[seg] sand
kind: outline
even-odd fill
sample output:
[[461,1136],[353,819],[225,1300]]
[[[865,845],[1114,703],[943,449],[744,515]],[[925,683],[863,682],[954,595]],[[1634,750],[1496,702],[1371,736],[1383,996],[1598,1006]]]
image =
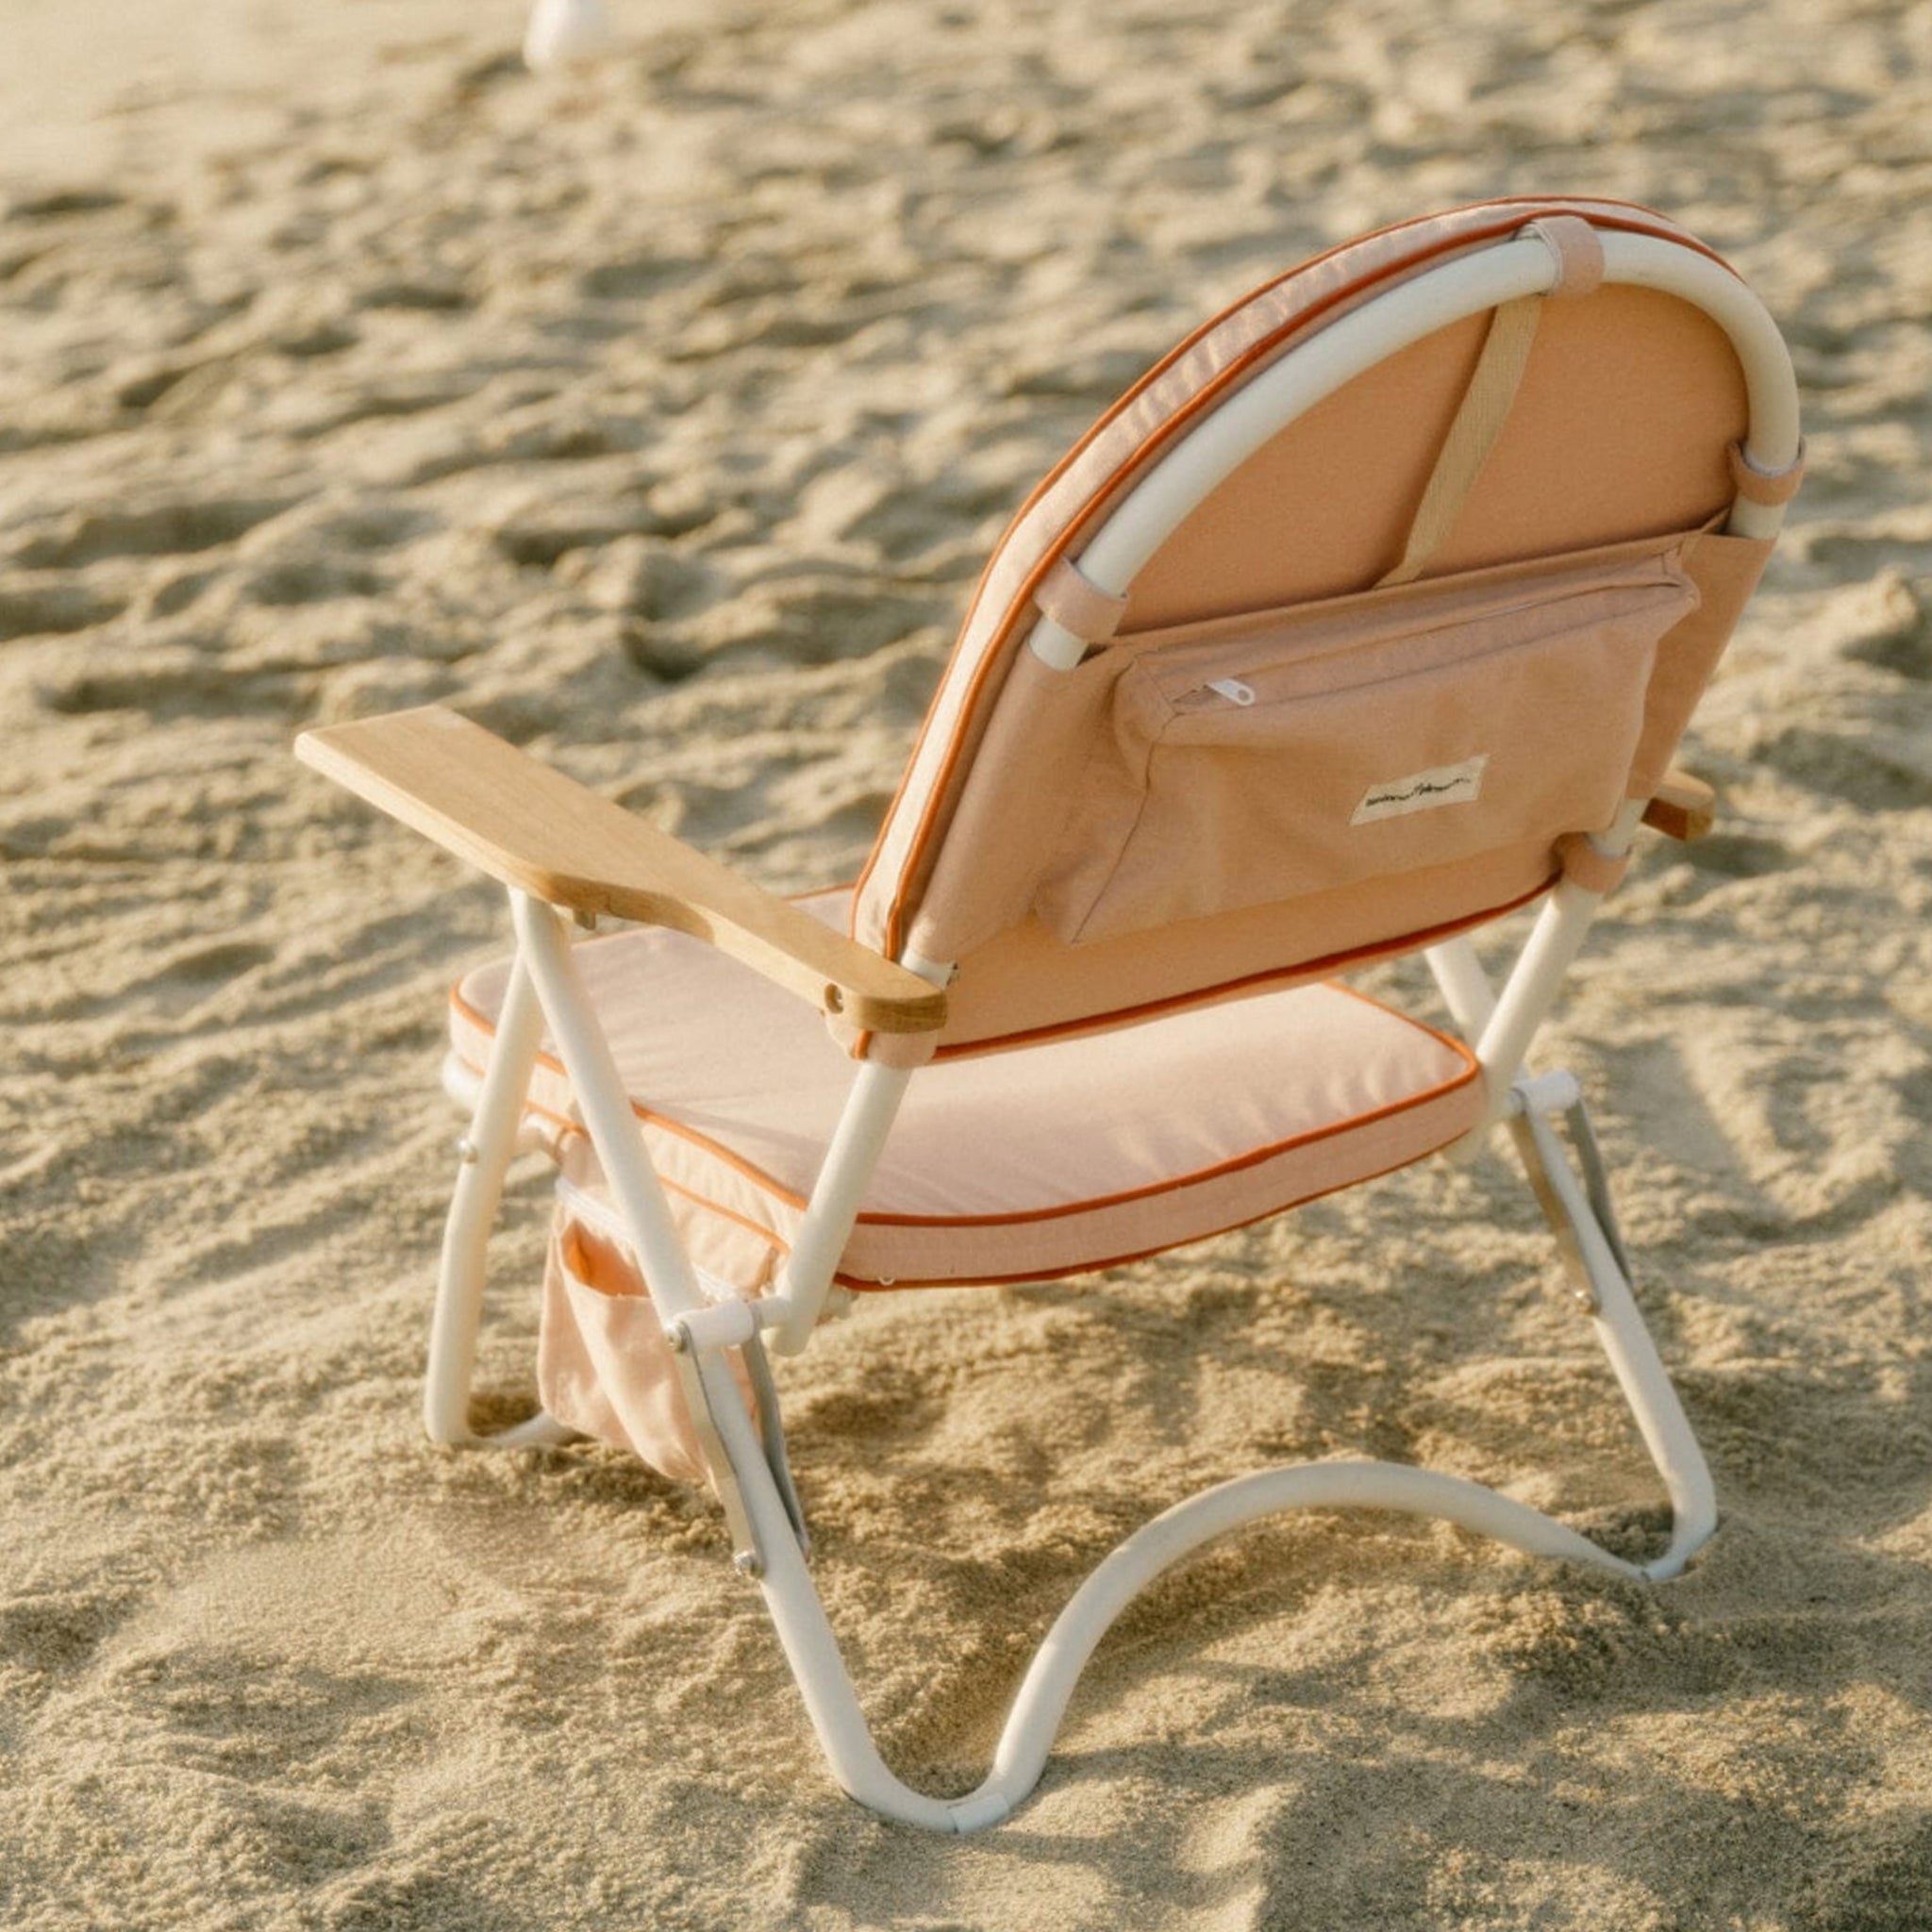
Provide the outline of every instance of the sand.
[[[1932,10],[1922,4],[1286,5],[616,5],[628,51],[583,82],[537,82],[514,62],[522,9],[443,1],[49,9],[10,0],[0,112],[0,1922],[10,1927],[504,1928],[1619,1927],[1627,1932],[1900,1932],[1932,1924]],[[497,894],[292,763],[301,725],[442,698],[782,890],[849,876],[861,859],[984,552],[1014,505],[1096,410],[1188,326],[1267,275],[1369,225],[1492,193],[1556,189],[1659,204],[1730,254],[1787,326],[1806,391],[1811,477],[1686,753],[1725,797],[1718,837],[1648,852],[1581,970],[1554,1050],[1597,1085],[1647,1307],[1717,1472],[1724,1526],[1689,1578],[1656,1591],[1533,1564],[1444,1528],[1309,1516],[1255,1531],[1173,1574],[1104,1645],[1038,1796],[998,1834],[950,1843],[883,1825],[836,1793],[713,1507],[607,1449],[452,1457],[422,1440],[415,1391],[456,1120],[435,1089],[446,982],[504,941]],[[1196,1486],[1279,1459],[1395,1455],[1500,1483],[1634,1549],[1662,1516],[1527,1200],[1500,1162],[1423,1171],[1098,1284],[874,1298],[787,1374],[788,1413],[826,1593],[890,1758],[928,1789],[976,1782],[1027,1649],[1116,1537]],[[516,1186],[480,1375],[489,1414],[527,1408],[544,1176]]]

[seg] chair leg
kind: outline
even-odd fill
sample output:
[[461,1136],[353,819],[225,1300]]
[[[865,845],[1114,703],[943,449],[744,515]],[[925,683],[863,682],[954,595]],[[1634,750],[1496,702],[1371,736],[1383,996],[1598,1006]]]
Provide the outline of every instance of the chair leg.
[[1599,1215],[1591,1196],[1601,1194],[1607,1211],[1607,1189],[1599,1174],[1590,1187],[1578,1179],[1548,1119],[1533,1110],[1509,1123],[1534,1191],[1580,1284],[1580,1294],[1654,1462],[1664,1480],[1674,1509],[1674,1528],[1667,1550],[1641,1571],[1651,1581],[1675,1577],[1717,1527],[1715,1490],[1707,1462],[1641,1317],[1622,1260],[1620,1239]]
[[883,1816],[925,1829],[961,1834],[984,1829],[1009,1815],[1040,1778],[1078,1677],[1103,1637],[1128,1603],[1162,1572],[1210,1541],[1263,1518],[1294,1508],[1387,1510],[1438,1517],[1530,1554],[1582,1563],[1634,1581],[1676,1574],[1714,1523],[1707,1473],[1620,1274],[1604,1279],[1599,1331],[1677,1507],[1677,1527],[1666,1555],[1649,1565],[1632,1564],[1536,1509],[1467,1479],[1397,1464],[1354,1461],[1288,1466],[1228,1481],[1174,1506],[1120,1544],[1076,1591],[1041,1643],[1014,1698],[987,1779],[968,1797],[949,1801],[922,1794],[897,1778],[880,1757],[796,1536],[791,1515],[720,1347],[697,1349],[700,1399],[731,1471],[735,1507],[747,1518],[758,1563],[740,1562],[741,1574],[756,1577],[830,1769],[848,1794]]
[[966,1834],[1006,1818],[1039,1780],[1078,1676],[1121,1610],[1163,1571],[1208,1541],[1248,1524],[1291,1508],[1371,1509],[1436,1516],[1531,1555],[1580,1562],[1634,1580],[1662,1580],[1678,1574],[1716,1525],[1715,1501],[1707,1467],[1655,1349],[1611,1243],[1547,1121],[1533,1112],[1513,1124],[1539,1194],[1589,1287],[1592,1322],[1674,1507],[1674,1532],[1663,1555],[1647,1564],[1631,1563],[1534,1508],[1463,1478],[1396,1464],[1364,1461],[1293,1465],[1235,1479],[1178,1503],[1121,1543],[1077,1591],[1048,1633],[1016,1693],[987,1779],[968,1797],[946,1802],[918,1793],[896,1777],[880,1757],[744,1405],[730,1378],[708,1362],[703,1395],[765,1560],[757,1577],[829,1765],[846,1792],[884,1816],[929,1829]]
[[[757,1334],[761,1310],[747,1303],[706,1305],[699,1293],[615,1065],[580,985],[555,914],[520,894],[512,896],[528,983],[514,983],[498,1033],[504,1084],[520,1094],[535,1050],[538,1001],[548,1017],[584,1120],[678,1353],[679,1373],[731,1524],[739,1571],[758,1582],[834,1777],[858,1800],[889,1818],[946,1833],[973,1832],[1004,1819],[1037,1783],[1081,1670],[1122,1609],[1162,1571],[1208,1541],[1285,1508],[1369,1508],[1437,1515],[1530,1554],[1583,1562],[1630,1579],[1674,1574],[1714,1522],[1707,1475],[1602,1228],[1545,1121],[1533,1112],[1519,1123],[1533,1182],[1587,1277],[1602,1339],[1678,1510],[1678,1528],[1665,1556],[1648,1568],[1628,1562],[1540,1512],[1472,1481],[1405,1466],[1374,1462],[1303,1464],[1240,1478],[1181,1502],[1124,1541],[1078,1590],[1050,1631],[1020,1685],[987,1779],[970,1796],[951,1802],[917,1792],[894,1775],[880,1757],[806,1561],[793,1510],[725,1357]],[[478,1208],[495,1203],[515,1111],[494,1086],[500,1068],[494,1056],[478,1108]],[[447,1356],[464,1368],[474,1344],[474,1297],[458,1283],[450,1289]]]
[[521,958],[514,964],[497,1033],[468,1132],[460,1143],[460,1160],[445,1229],[431,1329],[424,1401],[425,1428],[435,1442],[451,1447],[521,1447],[570,1441],[575,1433],[542,1411],[511,1428],[487,1435],[470,1428],[468,1410],[480,1321],[489,1234],[499,1208],[505,1177],[516,1150],[523,1108],[541,1033],[542,1016]]
[[999,1823],[1031,1791],[1042,1772],[1075,1684],[1102,1638],[1128,1603],[1162,1572],[1208,1541],[1250,1523],[1293,1508],[1385,1510],[1439,1517],[1532,1555],[1580,1562],[1634,1580],[1674,1574],[1694,1544],[1686,1525],[1666,1558],[1647,1567],[1629,1563],[1536,1509],[1463,1478],[1396,1464],[1364,1461],[1294,1465],[1231,1480],[1181,1502],[1124,1540],[1083,1584],[1051,1628],[1016,1693],[987,1779],[968,1797],[947,1802],[919,1793],[895,1776],[878,1754],[834,1635],[735,1387],[722,1376],[707,1378],[717,1430],[737,1474],[739,1491],[766,1558],[758,1581],[830,1768],[847,1793],[888,1818],[942,1832],[968,1833]]

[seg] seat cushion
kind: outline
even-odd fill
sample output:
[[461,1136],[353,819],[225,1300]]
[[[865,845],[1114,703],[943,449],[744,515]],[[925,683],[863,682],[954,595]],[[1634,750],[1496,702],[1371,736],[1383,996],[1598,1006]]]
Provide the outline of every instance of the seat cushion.
[[[1414,1161],[1467,1130],[1483,1109],[1478,1065],[1464,1045],[1343,986],[1324,982],[1167,1011],[1127,1026],[1068,1032],[993,1052],[940,1059],[915,1073],[841,1262],[839,1279],[855,1288],[1053,1278],[1169,1249]],[[856,1071],[811,1008],[715,950],[668,930],[629,929],[577,944],[575,953],[695,1264],[743,1292],[764,1288],[787,1253]],[[453,992],[453,1047],[460,1064],[481,1073],[508,976],[508,960],[472,973]],[[572,1119],[571,1086],[547,1041],[529,1092],[531,1109],[557,1122]],[[843,908],[826,894],[813,909],[837,918]]]

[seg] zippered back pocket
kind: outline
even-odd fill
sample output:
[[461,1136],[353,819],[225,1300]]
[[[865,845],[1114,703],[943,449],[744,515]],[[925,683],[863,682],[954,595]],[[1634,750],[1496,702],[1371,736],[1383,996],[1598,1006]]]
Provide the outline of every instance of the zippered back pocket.
[[1059,861],[1048,872],[1034,909],[1064,941],[1089,941],[1444,864],[1526,841],[1606,827],[1626,791],[1657,641],[1697,605],[1698,593],[1672,553],[1529,566],[1365,593],[1292,612],[1200,625],[1129,641],[1109,716],[1082,777]]

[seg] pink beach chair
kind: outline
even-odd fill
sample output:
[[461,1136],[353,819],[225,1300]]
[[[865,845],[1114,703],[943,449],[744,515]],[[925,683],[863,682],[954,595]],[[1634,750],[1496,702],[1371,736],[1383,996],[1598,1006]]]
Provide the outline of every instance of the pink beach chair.
[[[433,1318],[425,1417],[438,1442],[476,1444],[467,1411],[488,1232],[513,1152],[541,1141],[563,1167],[538,1360],[543,1413],[490,1440],[508,1446],[594,1435],[717,1489],[741,1573],[759,1583],[835,1775],[853,1796],[896,1820],[963,1833],[1003,1819],[1036,1783],[1077,1674],[1113,1618],[1157,1574],[1215,1535],[1291,1507],[1433,1513],[1526,1551],[1652,1580],[1677,1574],[1716,1524],[1708,1472],[1642,1324],[1576,1081],[1525,1067],[1531,1042],[1644,820],[1685,837],[1707,821],[1708,795],[1669,773],[1677,740],[1770,551],[1802,454],[1790,359],[1764,308],[1722,260],[1660,216],[1616,202],[1514,199],[1412,222],[1350,243],[1274,280],[1189,337],[1103,416],[1021,509],[992,557],[862,878],[794,903],[778,900],[442,708],[308,733],[305,759],[507,885],[518,950],[457,988],[449,1080],[472,1105]],[[958,1801],[915,1793],[880,1760],[813,1585],[769,1357],[797,1354],[851,1291],[1061,1277],[1176,1247],[1468,1142],[1500,1125],[1511,1136],[1669,1493],[1675,1520],[1665,1549],[1638,1565],[1488,1487],[1389,1462],[1336,1461],[1270,1470],[1198,1494],[1131,1535],[1072,1598],[1023,1681],[986,1783]],[[1419,951],[1434,973],[1452,1024],[1432,1026],[1335,981],[1354,965]],[[1531,901],[1541,907],[1507,978],[1492,989],[1468,935]],[[573,943],[570,921],[624,927]]]

